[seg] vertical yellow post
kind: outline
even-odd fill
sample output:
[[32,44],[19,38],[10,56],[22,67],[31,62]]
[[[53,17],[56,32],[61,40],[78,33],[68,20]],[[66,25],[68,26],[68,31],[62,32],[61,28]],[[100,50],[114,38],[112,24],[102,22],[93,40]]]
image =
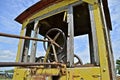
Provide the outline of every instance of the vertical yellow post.
[[100,80],[110,80],[109,70],[108,65],[108,54],[106,45],[105,40],[104,28],[102,19],[100,10],[99,3],[95,3],[93,6],[94,18],[96,27],[97,39],[98,45],[98,49],[100,60],[100,64],[101,78]]
[[[22,51],[21,53],[23,46],[23,42],[24,40],[23,39],[19,39],[18,50],[17,51],[16,62],[19,62],[21,55]],[[20,36],[24,36],[25,34],[25,29],[22,27],[20,34]]]
[[[24,40],[23,39],[19,39],[18,50],[17,51],[16,62],[20,62],[20,60],[22,52],[23,44]],[[13,79],[11,80],[16,80],[17,76],[16,77],[17,69],[16,67],[14,70],[14,72]],[[20,36],[23,36],[25,33],[25,29],[23,29],[23,25],[20,33]]]

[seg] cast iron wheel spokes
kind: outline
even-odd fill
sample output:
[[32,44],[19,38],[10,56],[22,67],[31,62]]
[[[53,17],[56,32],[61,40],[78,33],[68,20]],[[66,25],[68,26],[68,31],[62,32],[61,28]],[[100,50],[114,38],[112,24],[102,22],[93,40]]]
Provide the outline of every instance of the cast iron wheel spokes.
[[[36,62],[40,63],[44,63],[45,56],[39,56],[41,57],[37,57],[35,61]],[[51,61],[47,60],[48,63]]]
[[77,60],[77,62],[74,62],[74,65],[83,65],[83,63],[81,59],[75,54],[74,53],[74,58],[78,59]]
[[51,42],[43,42],[43,45],[46,52],[49,46],[50,47],[49,56],[49,58],[50,56],[52,60],[49,61],[54,61],[58,62],[58,57],[57,59],[58,55],[59,54],[64,50],[66,42],[66,38],[64,32],[61,30],[57,28],[53,28],[49,30],[46,34],[44,38],[44,40],[48,40]]
[[43,56],[41,56],[37,58],[35,62],[38,62],[43,63],[44,62],[44,58],[46,57]]

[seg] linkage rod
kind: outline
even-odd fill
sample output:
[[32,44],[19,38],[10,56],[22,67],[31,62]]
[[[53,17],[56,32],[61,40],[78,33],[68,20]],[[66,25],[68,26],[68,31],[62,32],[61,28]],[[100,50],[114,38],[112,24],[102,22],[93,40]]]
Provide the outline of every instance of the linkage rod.
[[30,66],[36,66],[47,65],[51,65],[62,66],[62,64],[60,63],[32,63],[28,62],[30,63],[18,62],[0,62],[0,67],[14,67],[19,66],[23,67]]
[[15,38],[22,39],[33,40],[37,41],[50,42],[49,40],[40,39],[36,38],[33,38],[25,36],[20,36],[11,34],[1,33],[0,32],[0,36],[7,37]]

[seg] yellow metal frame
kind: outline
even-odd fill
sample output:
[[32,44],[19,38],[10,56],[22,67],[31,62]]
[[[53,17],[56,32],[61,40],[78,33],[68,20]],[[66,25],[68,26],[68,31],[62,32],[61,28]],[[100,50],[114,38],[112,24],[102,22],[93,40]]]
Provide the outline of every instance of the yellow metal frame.
[[[55,4],[40,11],[35,14],[27,19],[27,21],[26,19],[23,23],[24,28],[23,26],[24,29],[26,26],[30,21],[31,20],[32,20],[38,17],[48,13],[49,12],[50,12],[57,9],[61,7],[63,7],[76,2],[80,0],[65,0],[61,2],[60,2],[57,4]],[[81,0],[84,2],[91,4],[97,3],[97,0]],[[49,17],[49,16],[48,15],[48,17]]]
[[97,0],[81,0],[87,3],[92,4],[92,5],[97,3]]
[[[48,13],[59,8],[66,6],[75,2],[80,1],[78,0],[65,0],[61,2],[60,2],[57,4],[55,4],[44,9],[38,12],[32,16],[28,18],[28,19],[23,22],[23,26],[25,26],[23,28],[27,27],[26,26],[30,21],[31,20],[32,20],[38,17]],[[49,16],[48,15],[48,17],[49,17]]]
[[108,54],[106,45],[105,41],[104,28],[101,15],[100,10],[99,4],[95,4],[93,5],[94,11],[93,9],[94,13],[94,17],[96,26],[97,40],[98,44],[98,49],[100,60],[100,64],[102,79],[100,80],[110,80],[109,70],[108,67],[109,67],[108,64],[108,55],[107,57]]
[[20,68],[16,68],[14,71],[13,80],[30,80],[31,76],[30,77],[31,73],[30,75],[31,72],[30,69]]
[[[69,79],[67,80],[99,80],[100,76],[101,78],[100,72],[100,68],[98,67],[86,67],[82,68],[71,68],[67,69],[67,76]],[[63,78],[63,80],[64,80],[64,79]]]
[[[84,80],[82,79],[87,80],[110,80],[110,76],[108,62],[108,56],[107,56],[108,54],[105,41],[104,30],[104,26],[102,20],[99,4],[98,5],[97,0],[81,0],[90,4],[92,4],[94,14],[94,18],[96,27],[96,32],[98,45],[98,49],[100,61],[100,66],[98,67],[88,67],[72,68],[65,68],[64,71],[65,69],[65,73],[64,75],[60,74],[60,69],[37,69],[36,72],[38,74],[51,74],[55,75],[56,74],[61,75],[60,80],[81,80],[79,79]],[[29,22],[34,19],[45,14],[47,14],[47,13],[57,9],[61,7],[63,7],[76,2],[80,0],[65,0],[57,4],[55,4],[45,9],[40,11],[32,16],[26,20],[24,21],[23,26],[21,32],[21,34],[19,35],[23,36],[25,32],[25,29],[24,29]],[[18,68],[16,68],[15,71],[13,80],[18,80],[16,79],[23,80],[35,80],[31,77],[27,75],[30,74],[30,69]],[[17,55],[16,60],[17,63],[19,60],[20,55],[22,46],[23,40],[20,40],[19,42]],[[48,79],[51,80],[51,78]]]
[[[17,54],[16,58],[16,62],[20,62],[19,61],[21,55],[19,54],[21,54],[21,50],[23,45],[22,46],[23,40],[24,39],[20,39],[19,41]],[[25,35],[25,29],[21,29],[20,35],[23,36]]]
[[[50,69],[52,68],[36,69],[37,68],[31,69],[20,68],[16,70],[15,71],[13,80],[18,80],[16,79],[23,80],[36,80],[36,78],[44,76],[49,78],[49,80],[53,80],[51,78],[51,76],[58,76],[56,75],[60,76],[60,80],[81,80],[79,79],[83,80],[81,79],[90,80],[98,80],[102,77],[100,72],[100,68],[98,67],[86,67],[82,68],[64,68],[65,72],[63,75],[60,69],[61,68],[54,68]],[[105,80],[107,79],[102,79]]]

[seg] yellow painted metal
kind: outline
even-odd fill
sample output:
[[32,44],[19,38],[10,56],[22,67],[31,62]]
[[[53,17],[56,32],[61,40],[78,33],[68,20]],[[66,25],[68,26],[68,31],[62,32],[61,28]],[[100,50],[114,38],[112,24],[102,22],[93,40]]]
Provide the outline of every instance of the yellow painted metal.
[[[37,67],[38,68],[33,68],[29,69],[25,68],[16,68],[14,71],[14,73],[13,80],[19,80],[17,79],[22,80],[36,80],[37,78],[42,79],[40,78],[44,77],[46,78],[47,76],[48,80],[51,80],[51,76],[56,76],[62,75],[61,72],[62,74],[61,68],[41,68],[41,69]],[[64,80],[62,79],[67,76],[64,75],[62,76],[61,76],[61,80]]]
[[[48,13],[59,8],[70,5],[70,4],[80,1],[80,0],[63,0],[63,1],[56,4],[50,6],[40,11],[35,14],[34,13],[31,17],[27,18],[28,19],[23,22],[24,27],[23,28],[27,27],[26,26],[29,22],[29,21],[34,19],[38,17]],[[97,2],[97,0],[81,0],[82,1],[87,2],[85,3],[93,4]],[[53,13],[53,15],[54,15],[54,14]],[[48,15],[48,17],[49,17],[49,16]]]
[[42,68],[44,69],[38,69],[36,73],[37,74],[47,75],[49,76],[52,75],[50,76],[55,75],[60,75],[60,68],[50,68],[46,69]]
[[[13,80],[31,80],[31,79],[35,80],[31,77],[36,77],[34,76],[40,74],[45,75],[60,75],[60,80],[110,80],[109,70],[108,65],[107,50],[105,40],[104,31],[104,27],[102,21],[101,14],[99,6],[99,4],[93,2],[96,0],[82,0],[91,4],[93,4],[92,7],[93,5],[94,18],[96,27],[97,39],[98,45],[98,49],[100,60],[100,67],[91,67],[69,68],[66,69],[66,74],[62,75],[60,69],[51,69],[53,68],[45,69],[46,68],[42,69],[36,69],[35,71],[35,75],[31,73],[31,71],[27,69],[21,68],[16,68],[15,71],[14,75]],[[24,29],[30,20],[31,20],[38,17],[48,13],[61,7],[63,7],[75,2],[80,1],[78,0],[64,0],[64,1],[57,4],[55,4],[45,9],[40,11],[29,18],[25,21],[24,20],[22,31],[21,29],[21,34],[19,35],[23,36],[25,33],[25,29]],[[20,39],[18,47],[17,57],[16,58],[16,62],[20,61],[19,60],[22,47],[23,40]],[[48,80],[51,80],[50,76]],[[33,76],[28,75],[30,74],[33,75]]]
[[[44,9],[40,11],[35,14],[34,14],[26,20],[23,22],[24,27],[25,29],[26,25],[30,22],[29,21],[34,19],[38,17],[48,13],[52,11],[62,7],[67,6],[80,0],[64,0],[65,1],[60,2],[57,4],[55,4]],[[93,4],[97,2],[97,0],[81,0],[82,1],[87,2],[85,3]],[[54,15],[54,14],[53,13],[53,15]],[[48,15],[48,17],[49,17],[49,16]]]
[[94,4],[97,3],[97,0],[81,0],[83,1],[90,4]]
[[[63,1],[58,3],[50,6],[38,12],[32,16],[28,18],[28,19],[23,22],[24,26],[25,28],[26,26],[30,20],[32,20],[38,17],[48,13],[59,8],[66,6],[75,2],[80,1],[78,0],[65,0]],[[54,15],[54,14],[53,13],[53,15]],[[49,17],[49,16],[48,15],[48,17]]]
[[84,67],[82,68],[71,68],[67,69],[67,80],[100,80],[101,77],[100,72],[100,68],[98,67]]
[[63,20],[64,22],[67,21],[67,11],[64,12],[64,16]]
[[100,80],[101,77],[100,72],[100,68],[98,67],[85,67],[83,68],[68,68],[64,70],[66,70],[66,74],[61,74],[61,73],[60,69],[55,68],[51,69],[52,68],[45,69],[47,68],[41,69],[33,69],[29,70],[31,69],[26,69],[22,68],[15,70],[14,74],[15,78],[14,76],[13,80],[18,80],[16,79],[23,80],[36,80],[36,78],[40,78],[39,79],[43,77],[48,78],[48,80],[52,80],[51,77],[52,76],[60,76],[59,80],[81,80],[79,79],[84,80]]
[[30,74],[31,75],[30,73],[32,72],[28,69],[22,68],[16,68],[14,71],[13,80],[30,80],[31,78]]
[[[18,50],[17,51],[16,62],[18,62],[20,58],[21,54],[20,56],[21,53],[21,50],[23,46],[22,43],[23,43],[23,39],[19,39]],[[20,36],[23,36],[25,33],[25,29],[21,29]]]
[[[22,43],[23,43],[23,39],[19,39],[18,50],[17,51],[16,62],[19,62],[19,60],[21,56],[21,51],[23,50],[21,50],[23,46]],[[15,72],[13,76],[13,80],[16,80],[18,76],[16,73],[16,72],[23,73],[24,71],[25,70],[20,70],[19,72],[18,68],[15,68],[14,70]],[[25,33],[25,29],[22,28],[20,34],[20,36],[23,36]],[[21,80],[22,80],[22,78],[18,79]],[[18,70],[18,71],[17,72],[17,70]]]
[[22,25],[23,25],[22,29],[25,29],[30,20],[28,19],[24,21]]
[[[60,79],[58,80],[66,80],[66,76],[67,77],[64,73],[63,75],[61,70],[63,69],[59,68],[46,68],[48,69],[45,68],[43,69],[38,69],[36,70],[36,74],[32,76],[35,77],[31,79],[33,80],[37,80],[34,78],[39,78],[39,79],[43,77],[46,79],[44,80],[48,79],[46,80],[52,80],[52,76],[60,76]],[[65,68],[64,67],[64,69],[65,69]]]
[[51,45],[50,45],[47,50],[45,55],[44,62],[47,62],[47,58],[49,54],[50,48],[51,50]]
[[110,78],[108,66],[108,54],[106,45],[105,40],[104,27],[102,21],[100,9],[99,4],[95,4],[93,5],[94,17],[96,28],[96,32],[98,45],[98,49],[100,60],[101,75],[101,80],[110,80]]
[[66,71],[66,73],[65,74],[61,74],[61,73],[60,69],[55,68],[57,69],[49,69],[51,68],[47,69],[43,68],[45,69],[39,69],[37,70],[35,75],[32,76],[35,77],[30,79],[35,80],[35,78],[39,78],[43,76],[44,77],[48,77],[49,79],[47,80],[52,80],[51,77],[52,76],[56,76],[54,75],[59,76],[60,76],[59,80],[100,80],[101,77],[100,72],[100,68],[98,67],[86,67],[82,68],[69,68],[65,69]]

